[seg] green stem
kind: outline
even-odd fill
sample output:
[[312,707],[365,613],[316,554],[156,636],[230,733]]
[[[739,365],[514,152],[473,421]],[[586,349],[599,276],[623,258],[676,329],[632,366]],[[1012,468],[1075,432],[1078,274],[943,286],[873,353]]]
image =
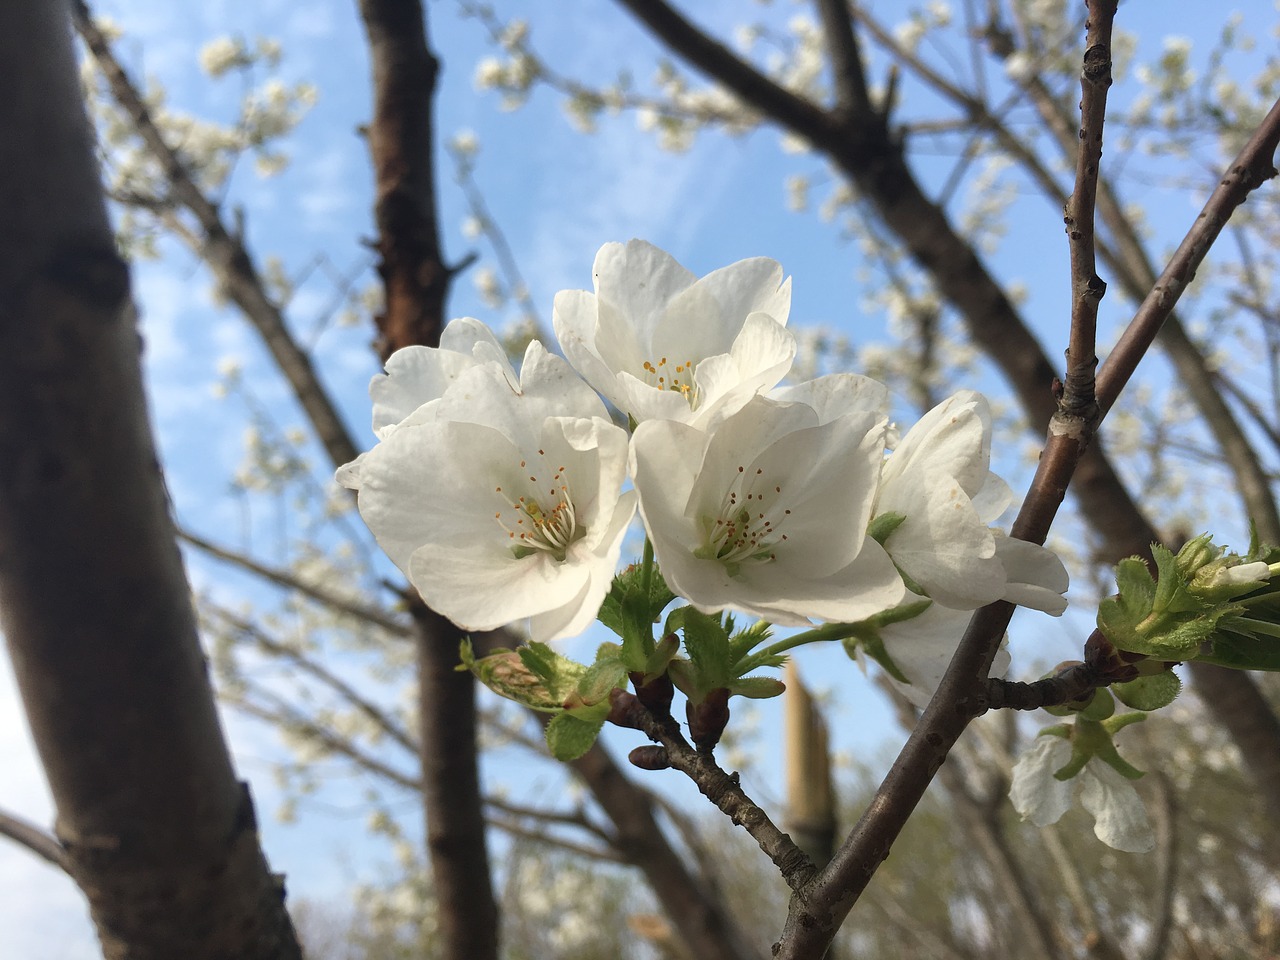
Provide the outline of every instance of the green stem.
[[646,535],[643,548],[641,574],[643,595],[646,605],[650,603],[652,579],[652,574],[654,562],[654,551],[650,540]]
[[[839,623],[828,623],[818,627],[804,631],[779,640],[744,657],[733,669],[740,673],[745,673],[771,657],[809,643],[838,640],[853,636],[859,624]],[[752,666],[745,666],[748,662]]]

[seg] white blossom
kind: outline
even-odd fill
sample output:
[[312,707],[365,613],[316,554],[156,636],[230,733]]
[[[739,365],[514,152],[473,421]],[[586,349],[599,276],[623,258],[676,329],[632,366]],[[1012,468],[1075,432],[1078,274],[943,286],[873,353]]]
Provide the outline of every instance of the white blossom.
[[730,608],[786,625],[806,625],[810,620],[857,621],[896,604],[906,593],[902,581],[880,545],[866,536],[887,423],[879,403],[885,389],[861,377],[828,377],[804,388],[816,404],[754,397],[737,412],[720,420],[710,433],[671,419],[641,422],[632,439],[631,468],[645,526],[667,583],[699,609],[709,612]]
[[905,519],[883,541],[894,561],[932,600],[949,607],[970,611],[1001,598],[1060,616],[1064,610],[1068,576],[1059,558],[1044,547],[1006,536],[988,527],[1013,500],[1008,484],[989,470],[992,425],[989,406],[983,395],[964,389],[934,408],[911,428],[884,464],[876,514],[895,514]]
[[698,279],[662,250],[637,239],[626,244],[608,243],[597,253],[593,271],[595,291],[563,291],[554,298],[553,326],[566,357],[607,400],[639,422],[656,418],[704,425],[712,416],[738,409],[757,393],[771,388],[787,373],[795,355],[795,339],[785,328],[790,306],[790,281],[783,282],[781,266],[765,257],[743,260]]
[[1022,818],[1043,827],[1057,822],[1070,807],[1078,785],[1081,805],[1095,818],[1094,830],[1098,839],[1115,849],[1137,853],[1148,852],[1154,848],[1154,836],[1141,799],[1132,782],[1095,755],[1073,779],[1062,782],[1053,776],[1072,759],[1072,744],[1061,736],[1040,736],[1014,767],[1010,795],[1011,802]]
[[[394,369],[381,384],[384,395],[375,402],[375,424],[404,407],[407,396],[398,379],[421,385],[448,381],[441,396],[420,405],[390,430],[384,421],[381,441],[356,464],[339,470],[338,480],[358,491],[359,512],[385,552],[408,577],[428,605],[466,630],[487,630],[527,619],[531,639],[545,642],[581,632],[595,617],[616,569],[623,537],[635,510],[635,493],[621,491],[626,469],[627,434],[608,420],[601,400],[559,359],[534,342],[526,353],[517,384],[502,363],[455,359],[448,350],[437,351],[434,361],[410,354],[414,378]],[[464,366],[449,382],[448,367],[456,362]]]

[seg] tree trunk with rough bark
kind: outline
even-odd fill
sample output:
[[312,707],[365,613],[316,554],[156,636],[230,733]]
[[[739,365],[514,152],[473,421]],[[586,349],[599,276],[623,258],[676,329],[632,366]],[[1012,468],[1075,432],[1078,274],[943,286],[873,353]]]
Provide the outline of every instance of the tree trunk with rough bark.
[[108,223],[72,46],[68,3],[0,3],[0,340],[0,616],[29,723],[57,808],[56,832],[70,873],[87,897],[107,960],[291,959],[301,955],[283,904],[283,888],[261,853],[248,789],[236,779],[217,715],[145,409],[127,268],[117,253]]

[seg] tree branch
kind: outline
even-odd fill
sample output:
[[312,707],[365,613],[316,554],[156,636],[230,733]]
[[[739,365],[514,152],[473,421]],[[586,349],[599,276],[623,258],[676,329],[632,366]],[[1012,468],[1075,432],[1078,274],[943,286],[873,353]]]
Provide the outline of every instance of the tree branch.
[[400,637],[407,637],[412,634],[409,626],[380,609],[341,597],[320,586],[309,583],[289,571],[264,564],[248,556],[217,545],[183,528],[177,530],[178,538],[212,557],[241,568],[285,589],[296,591],[324,606],[348,615]]
[[671,846],[654,816],[654,798],[645,790],[630,781],[601,745],[597,742],[587,753],[570,764],[615,826],[613,845],[628,861],[643,872],[658,900],[693,956],[706,960],[763,960],[763,955],[751,942],[729,913],[724,902],[705,880],[692,876],[683,860]]
[[0,810],[0,836],[4,836],[24,847],[50,864],[69,874],[72,868],[68,855],[56,837],[30,822],[20,817]]
[[[422,0],[359,0],[358,7],[368,40],[373,75],[374,113],[369,129],[369,144],[375,175],[378,269],[386,291],[386,311],[375,319],[381,334],[377,348],[384,361],[396,350],[409,345],[437,346],[444,323],[445,302],[453,273],[443,264],[435,192],[433,103],[439,64],[429,47]],[[474,677],[455,671],[462,632],[416,599],[410,606],[417,634],[420,732],[427,839],[441,923],[441,944],[444,960],[497,960],[499,923],[486,842],[479,775]]]
[[710,751],[696,750],[684,737],[677,723],[669,713],[659,716],[646,709],[634,695],[615,690],[614,711],[609,718],[616,724],[641,730],[665,750],[665,761],[694,781],[700,792],[721,810],[735,825],[742,826],[778,868],[784,880],[794,889],[801,889],[814,875],[817,869],[809,858],[741,788],[737,776],[726,773],[715,761]]
[[1090,0],[1084,63],[1081,73],[1082,98],[1075,188],[1064,209],[1069,244],[1072,297],[1072,315],[1061,411],[1085,423],[1090,431],[1097,425],[1097,411],[1094,396],[1095,387],[1097,312],[1107,286],[1096,273],[1094,219],[1107,93],[1111,81],[1111,38],[1117,0]]
[[840,116],[850,116],[872,112],[867,90],[865,72],[857,38],[847,0],[816,0],[829,57],[831,61],[835,96],[835,113]]
[[97,27],[84,0],[72,0],[76,28],[107,81],[112,97],[127,115],[144,145],[161,167],[174,200],[192,214],[203,232],[200,254],[226,292],[255,327],[290,386],[335,468],[355,459],[359,451],[307,355],[292,337],[279,307],[266,295],[265,286],[237,230],[228,229],[216,204],[208,199],[196,184],[180,154],[167,144],[140,92],[114,54],[103,32]]

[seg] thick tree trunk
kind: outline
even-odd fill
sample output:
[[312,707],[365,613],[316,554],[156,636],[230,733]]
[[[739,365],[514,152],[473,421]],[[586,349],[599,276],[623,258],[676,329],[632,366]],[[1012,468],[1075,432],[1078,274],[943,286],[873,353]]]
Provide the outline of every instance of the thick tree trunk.
[[248,791],[236,779],[218,720],[146,415],[126,267],[117,254],[105,212],[88,124],[80,98],[66,2],[0,4],[0,326],[0,616],[30,725],[57,807],[56,832],[72,875],[85,893],[108,960],[300,957],[279,884],[261,855]]

